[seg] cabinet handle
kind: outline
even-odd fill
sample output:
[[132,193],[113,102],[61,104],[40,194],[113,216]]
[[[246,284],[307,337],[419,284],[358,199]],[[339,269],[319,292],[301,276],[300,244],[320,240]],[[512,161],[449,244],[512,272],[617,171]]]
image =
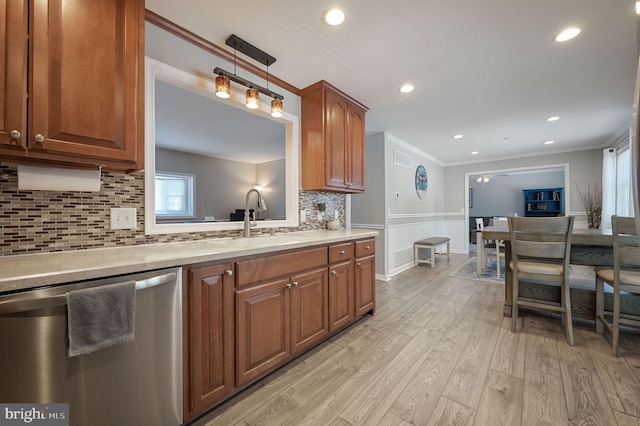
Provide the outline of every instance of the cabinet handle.
[[334,269],[332,272],[331,270],[331,275],[335,275],[333,276],[337,275],[337,273]]
[[291,283],[287,283],[285,286],[285,287],[290,289],[292,286],[292,284]]
[[21,132],[17,130],[11,130],[9,134],[10,134],[11,138],[18,139],[16,138],[20,138],[21,134]]
[[344,255],[346,253],[343,249],[341,252],[340,250],[340,255]]
[[346,185],[348,187],[352,186],[352,183],[351,182],[347,182]]
[[299,283],[297,282],[293,282],[293,285],[296,287],[300,286],[299,285]]
[[225,273],[225,275],[229,276],[233,276],[233,271],[231,270],[226,270]]
[[357,262],[356,265],[357,266],[359,267],[363,265],[362,264],[361,262]]
[[365,249],[368,250],[371,248],[368,244],[366,247],[365,245]]
[[45,139],[43,135],[38,133],[34,137],[35,141],[40,143],[44,141]]

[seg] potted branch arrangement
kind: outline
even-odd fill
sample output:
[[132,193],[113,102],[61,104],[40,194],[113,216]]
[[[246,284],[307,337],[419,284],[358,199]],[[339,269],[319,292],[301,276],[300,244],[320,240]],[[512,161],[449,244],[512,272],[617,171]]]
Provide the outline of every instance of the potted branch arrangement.
[[602,191],[598,188],[598,184],[594,182],[594,190],[592,193],[590,184],[588,183],[586,192],[581,192],[576,181],[576,187],[586,213],[588,225],[588,229],[597,229],[600,227],[602,210]]

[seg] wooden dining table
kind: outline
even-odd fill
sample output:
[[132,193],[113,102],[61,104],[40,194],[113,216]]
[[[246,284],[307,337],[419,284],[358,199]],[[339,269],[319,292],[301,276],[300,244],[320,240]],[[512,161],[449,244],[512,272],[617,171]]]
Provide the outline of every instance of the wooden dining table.
[[[613,266],[613,238],[611,230],[593,229],[573,229],[570,263],[574,265],[601,266]],[[573,316],[591,319],[595,319],[595,271],[593,277],[593,282],[575,281],[570,281],[570,293]],[[509,266],[511,259],[511,251],[510,236],[508,228],[490,226],[481,231],[481,239],[494,240],[505,240],[505,299],[503,312],[505,316],[511,316],[512,295],[512,272]],[[524,281],[520,281],[519,296],[554,301],[560,301],[560,287],[551,285]],[[623,294],[621,302],[621,312],[640,316],[640,297],[629,294]],[[612,301],[612,295],[608,292],[605,296],[605,309],[611,309]]]

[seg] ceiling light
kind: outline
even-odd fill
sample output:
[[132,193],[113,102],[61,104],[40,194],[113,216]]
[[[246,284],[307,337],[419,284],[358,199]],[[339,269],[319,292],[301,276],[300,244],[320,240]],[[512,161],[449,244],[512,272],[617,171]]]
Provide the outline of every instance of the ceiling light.
[[259,94],[258,92],[255,88],[251,87],[246,91],[246,106],[251,109],[255,109],[259,108],[260,105],[259,100]]
[[331,9],[326,11],[323,15],[323,21],[327,24],[331,26],[337,26],[341,24],[345,21],[345,15],[342,10],[335,8],[337,9]]
[[413,91],[415,87],[410,84],[405,84],[398,90],[403,93],[408,93]]
[[572,39],[578,35],[581,31],[579,28],[569,28],[564,30],[553,39],[556,41],[561,42],[566,41]]
[[546,121],[551,122],[556,121],[560,119],[561,118],[557,116],[554,116],[547,118]]
[[487,174],[482,174],[476,178],[476,181],[479,183],[486,183],[490,181],[491,175]]
[[464,136],[460,134],[456,134],[458,135],[454,135],[453,138],[454,139],[460,139]]
[[548,140],[550,141],[545,141],[544,144],[549,145],[549,144],[553,144],[555,142],[552,140]]
[[470,153],[472,154],[470,155],[476,155],[480,152],[476,151],[474,151]]
[[[223,98],[230,98],[230,80],[248,88],[246,92],[246,104],[248,108],[255,109],[259,108],[259,92],[274,99],[271,105],[271,112],[274,117],[279,117],[282,113],[282,104],[283,96],[276,93],[268,89],[269,76],[268,67],[276,61],[276,59],[254,46],[232,34],[226,41],[226,44],[234,49],[234,72],[232,73],[217,67],[212,72],[220,77],[215,78],[215,88],[216,96]],[[265,88],[236,75],[236,50],[267,66],[267,73],[266,77],[267,87]],[[278,113],[278,108],[280,115],[273,115]]]
[[221,75],[215,78],[215,93],[217,97],[224,98],[230,98],[230,79],[223,75]]
[[637,1],[636,4],[636,14],[640,14],[640,1]]

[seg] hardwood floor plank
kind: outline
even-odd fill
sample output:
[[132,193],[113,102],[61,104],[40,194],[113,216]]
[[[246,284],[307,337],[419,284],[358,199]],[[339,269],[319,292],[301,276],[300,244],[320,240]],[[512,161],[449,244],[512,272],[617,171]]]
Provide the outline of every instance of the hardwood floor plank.
[[[529,368],[553,375],[560,376],[560,365],[558,359],[558,352],[557,350],[558,340],[534,334],[526,334],[525,364],[525,368]],[[562,344],[567,344],[563,340]]]
[[438,401],[431,417],[426,425],[429,426],[459,426],[466,425],[470,426],[474,424],[475,411],[472,409],[464,405],[448,399],[444,397],[440,397]]
[[523,406],[522,421],[522,425],[558,425],[567,423],[567,413],[562,382],[561,378],[556,376],[532,369],[527,369],[525,373],[523,397],[522,406]]
[[618,426],[640,426],[640,419],[618,411],[614,410],[614,414],[616,422]]
[[500,327],[485,322],[479,321],[474,328],[459,360],[443,392],[443,396],[472,408],[477,409],[485,382],[499,333]]
[[561,364],[562,377],[564,390],[567,406],[567,411],[569,424],[576,425],[583,425],[587,424],[596,425],[606,425],[611,424],[613,417],[613,413],[607,402],[607,399],[596,373],[583,368],[567,364]]
[[471,334],[471,330],[463,330],[455,327],[450,329],[434,347],[431,352],[390,407],[389,411],[412,424],[419,425],[425,424],[431,416],[441,394]]
[[526,335],[519,333],[513,333],[511,330],[511,318],[503,318],[498,339],[490,367],[491,368],[524,380],[525,346],[526,348]]
[[636,417],[640,417],[640,401],[637,399],[640,394],[640,384],[635,378],[633,373],[626,362],[620,358],[614,358],[596,354],[593,357],[596,370],[604,391],[608,398],[609,403],[614,410],[617,410]]
[[523,389],[524,384],[522,379],[491,369],[488,374],[487,381],[485,385],[475,419],[475,423],[479,425],[503,425],[516,426],[521,424],[522,412]]
[[354,425],[371,425],[378,424],[385,415],[395,399],[402,391],[408,382],[416,373],[420,366],[428,356],[433,348],[442,339],[442,333],[431,330],[425,329],[414,338],[386,367],[373,377],[369,384],[345,407],[340,417]]

